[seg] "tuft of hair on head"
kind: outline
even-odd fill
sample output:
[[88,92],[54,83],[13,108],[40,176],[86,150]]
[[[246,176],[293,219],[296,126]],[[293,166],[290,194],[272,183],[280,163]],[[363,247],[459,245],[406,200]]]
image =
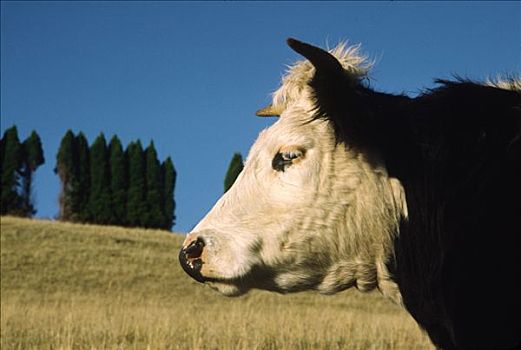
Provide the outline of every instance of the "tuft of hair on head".
[[[283,76],[281,86],[272,94],[273,100],[273,105],[284,108],[294,101],[298,99],[314,75],[315,69],[311,62],[305,59],[298,61],[291,65],[287,66],[286,72]],[[341,42],[332,49],[327,48],[327,51],[336,58],[348,76],[352,76],[355,80],[361,80],[366,77],[374,62],[368,60],[367,56],[360,53],[361,44],[348,46],[346,42]],[[291,39],[287,41],[291,45]]]

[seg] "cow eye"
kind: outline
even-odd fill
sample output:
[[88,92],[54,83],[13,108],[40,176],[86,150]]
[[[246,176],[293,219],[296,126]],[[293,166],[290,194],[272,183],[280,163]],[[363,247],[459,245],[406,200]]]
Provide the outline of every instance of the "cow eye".
[[286,168],[290,166],[296,160],[303,156],[303,151],[296,149],[286,151],[282,151],[276,154],[272,161],[272,168],[277,171],[281,171],[284,172]]

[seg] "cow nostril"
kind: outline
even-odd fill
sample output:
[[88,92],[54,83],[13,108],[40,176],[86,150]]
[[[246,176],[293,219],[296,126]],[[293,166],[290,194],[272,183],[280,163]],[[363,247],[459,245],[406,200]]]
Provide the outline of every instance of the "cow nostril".
[[199,282],[204,282],[204,279],[200,271],[204,263],[201,258],[205,244],[202,238],[198,238],[193,241],[185,248],[181,249],[179,256],[179,260],[183,269],[192,277]]
[[191,242],[184,250],[186,257],[189,260],[200,258],[202,254],[204,245],[204,241],[200,238],[197,238],[197,239]]

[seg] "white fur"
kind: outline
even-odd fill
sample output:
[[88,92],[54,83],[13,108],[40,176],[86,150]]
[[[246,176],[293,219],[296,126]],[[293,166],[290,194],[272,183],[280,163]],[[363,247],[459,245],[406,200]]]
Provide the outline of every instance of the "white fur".
[[[201,274],[207,278],[215,278],[222,281],[209,283],[225,295],[239,295],[252,287],[264,288],[285,292],[306,289],[315,289],[323,293],[334,293],[353,286],[365,291],[377,288],[397,302],[402,301],[397,287],[390,279],[385,263],[392,255],[392,240],[398,233],[398,222],[407,215],[404,191],[398,180],[389,177],[383,165],[369,164],[365,155],[336,142],[332,125],[326,120],[312,120],[314,103],[308,83],[314,69],[308,61],[301,61],[292,67],[284,78],[282,86],[273,94],[273,105],[284,105],[284,111],[276,123],[261,133],[250,151],[243,170],[232,187],[217,203],[186,239],[185,245],[200,236],[206,243],[203,252]],[[347,48],[342,44],[331,51],[349,73],[359,78],[367,74],[366,60],[358,54],[358,47]],[[272,160],[280,150],[296,148],[304,154],[283,172],[272,169]],[[250,276],[267,268],[273,274]]]

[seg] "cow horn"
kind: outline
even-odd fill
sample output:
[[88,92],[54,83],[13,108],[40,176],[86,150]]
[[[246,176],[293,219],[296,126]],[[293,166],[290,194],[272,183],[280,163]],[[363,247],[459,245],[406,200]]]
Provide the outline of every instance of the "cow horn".
[[255,114],[260,117],[279,117],[283,111],[283,108],[280,106],[275,106],[270,104],[270,105],[264,108],[258,110]]
[[335,57],[328,52],[322,49],[308,44],[292,38],[288,38],[287,43],[292,49],[306,58],[311,62],[317,71],[332,73],[341,72],[343,71],[342,65],[338,61]]

